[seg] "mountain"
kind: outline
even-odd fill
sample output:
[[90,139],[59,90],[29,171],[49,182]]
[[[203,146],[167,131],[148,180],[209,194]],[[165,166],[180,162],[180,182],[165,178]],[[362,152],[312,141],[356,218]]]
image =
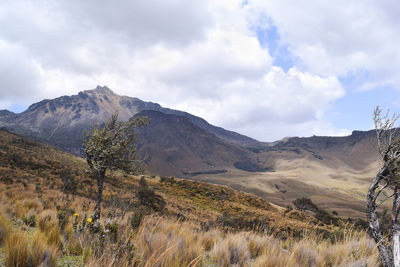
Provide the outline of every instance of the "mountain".
[[191,179],[227,185],[233,188],[256,194],[276,204],[283,206],[292,204],[295,199],[304,197],[309,198],[320,207],[329,211],[336,211],[341,216],[365,217],[365,194],[372,178],[379,167],[379,159],[376,147],[375,131],[354,131],[351,135],[343,137],[328,137],[314,136],[305,138],[296,137],[288,138],[272,143],[263,143],[242,135],[212,125],[200,118],[185,112],[165,108],[155,103],[143,101],[137,98],[117,95],[106,87],[97,87],[96,89],[84,91],[72,96],[65,96],[50,100],[46,100],[33,104],[24,112],[17,114],[4,110],[0,112],[0,126],[12,132],[31,137],[51,144],[78,155],[82,155],[82,138],[84,130],[89,128],[93,123],[107,119],[118,109],[121,120],[127,120],[140,112],[151,119],[151,124],[140,129],[137,141],[139,157],[144,160],[150,173],[166,176],[186,177]]
[[77,155],[83,155],[82,140],[84,132],[97,122],[103,122],[118,110],[120,120],[127,120],[141,112],[152,119],[150,125],[144,128],[138,138],[139,150],[139,155],[145,158],[151,172],[166,175],[186,176],[194,174],[225,171],[226,166],[230,166],[236,162],[244,162],[248,165],[255,165],[251,161],[251,153],[241,146],[258,145],[258,141],[231,131],[211,125],[203,119],[185,112],[161,107],[159,104],[143,101],[137,98],[117,95],[108,88],[99,86],[95,89],[83,91],[76,95],[59,97],[51,100],[47,99],[31,105],[26,111],[17,114],[4,110],[0,112],[0,127],[16,133],[49,143]]
[[251,152],[239,146],[235,146],[217,137],[212,133],[206,131],[194,124],[190,118],[160,112],[152,110],[143,110],[140,115],[150,118],[150,124],[146,127],[139,129],[139,133],[137,141],[139,154],[146,162],[149,169],[156,173],[160,173],[164,175],[180,175],[189,176],[199,174],[220,173],[224,172],[237,162],[250,162]]

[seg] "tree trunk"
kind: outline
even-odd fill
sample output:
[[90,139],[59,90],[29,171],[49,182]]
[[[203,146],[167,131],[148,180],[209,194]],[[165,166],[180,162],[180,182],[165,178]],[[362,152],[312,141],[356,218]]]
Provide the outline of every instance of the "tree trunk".
[[97,200],[95,208],[95,212],[93,218],[94,221],[100,219],[101,205],[102,200],[103,186],[105,175],[105,170],[102,170],[101,172],[100,170],[97,179]]
[[396,186],[394,190],[393,208],[392,211],[392,235],[393,245],[392,243],[393,249],[392,247],[393,253],[393,262],[395,267],[400,267],[400,227],[398,221],[398,216],[400,208],[400,187]]
[[377,174],[372,182],[367,194],[367,214],[369,225],[370,230],[370,234],[376,243],[381,257],[382,263],[384,267],[393,267],[393,261],[388,249],[385,243],[383,236],[381,232],[377,215],[376,211],[377,207],[376,206],[375,191],[378,187],[380,182],[387,172],[386,168],[382,168]]

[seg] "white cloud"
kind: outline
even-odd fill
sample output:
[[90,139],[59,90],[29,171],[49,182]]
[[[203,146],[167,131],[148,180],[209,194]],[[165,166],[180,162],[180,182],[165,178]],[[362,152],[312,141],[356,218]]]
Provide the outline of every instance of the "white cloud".
[[[37,94],[39,90],[41,82],[40,76],[39,67],[36,63],[24,49],[18,45],[14,45],[3,42],[0,41],[0,104],[8,103],[26,98],[26,94]],[[28,102],[24,101],[22,102],[26,103]],[[9,104],[4,106],[10,106]]]
[[302,135],[325,134],[334,135],[340,130],[336,130],[328,123],[323,123],[323,114],[335,100],[343,96],[344,91],[337,79],[333,77],[324,78],[301,72],[294,68],[285,73],[280,67],[272,67],[268,72],[258,79],[254,80],[247,80],[241,79],[222,85],[218,101],[211,99],[207,101],[194,97],[177,104],[176,107],[187,110],[191,109],[195,113],[229,129],[235,129],[240,132],[262,140],[270,141],[281,138],[285,135]]
[[[213,123],[264,140],[278,139],[287,135],[335,134],[341,132],[324,121],[324,115],[331,105],[345,93],[336,76],[342,70],[328,71],[332,65],[330,52],[323,47],[309,45],[302,34],[292,36],[292,32],[286,28],[294,27],[289,20],[282,19],[282,25],[275,21],[285,32],[288,42],[294,42],[293,51],[298,54],[307,68],[295,67],[286,72],[273,65],[273,59],[267,49],[261,46],[253,29],[256,18],[255,7],[251,5],[243,6],[241,1],[194,0],[189,2],[181,0],[165,1],[157,0],[137,2],[123,1],[116,3],[108,1],[62,1],[52,2],[44,1],[14,1],[0,6],[0,43],[12,48],[0,49],[0,58],[16,60],[0,60],[0,75],[7,78],[0,80],[1,89],[15,80],[13,95],[0,89],[0,108],[8,107],[10,101],[37,101],[42,98],[51,98],[92,88],[99,84],[108,86],[117,93],[133,96],[190,112],[203,117]],[[326,60],[326,66],[307,61],[306,55],[311,55],[311,59]],[[359,61],[365,60],[360,53]],[[11,74],[18,75],[18,79],[14,78]],[[353,56],[351,48],[348,53]]]
[[384,86],[389,84],[396,87],[400,86],[398,71],[400,67],[400,53],[398,49],[400,42],[398,31],[400,21],[398,17],[400,6],[394,1],[389,0],[381,1],[365,1],[361,0],[351,1],[340,0],[336,1],[273,1],[251,0],[249,5],[258,12],[258,16],[268,16],[277,27],[283,41],[289,46],[290,50],[299,60],[299,67],[317,75],[325,75],[344,76],[354,71],[362,70],[368,73],[368,77],[365,77],[366,81],[377,86]]

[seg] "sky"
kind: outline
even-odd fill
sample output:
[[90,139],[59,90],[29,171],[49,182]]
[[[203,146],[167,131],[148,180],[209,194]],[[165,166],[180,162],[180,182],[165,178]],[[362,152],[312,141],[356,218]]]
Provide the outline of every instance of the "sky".
[[400,5],[394,0],[315,1],[305,0],[246,0],[122,0],[118,1],[96,0],[34,0],[0,0],[0,108],[22,113],[31,103],[64,95],[72,95],[84,90],[106,85],[116,93],[158,103],[166,107],[183,110],[204,118],[212,124],[247,135],[262,141],[273,141],[289,136],[333,135],[349,135],[352,130],[367,130],[372,128],[372,111],[378,105],[395,112],[400,112]]

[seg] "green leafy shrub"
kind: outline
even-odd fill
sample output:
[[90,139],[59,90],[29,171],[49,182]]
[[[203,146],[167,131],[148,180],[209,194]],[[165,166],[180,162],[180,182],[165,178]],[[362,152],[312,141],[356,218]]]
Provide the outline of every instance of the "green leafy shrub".
[[24,224],[30,227],[35,227],[36,225],[37,219],[35,214],[30,214],[26,216],[23,216],[22,221],[23,219]]

